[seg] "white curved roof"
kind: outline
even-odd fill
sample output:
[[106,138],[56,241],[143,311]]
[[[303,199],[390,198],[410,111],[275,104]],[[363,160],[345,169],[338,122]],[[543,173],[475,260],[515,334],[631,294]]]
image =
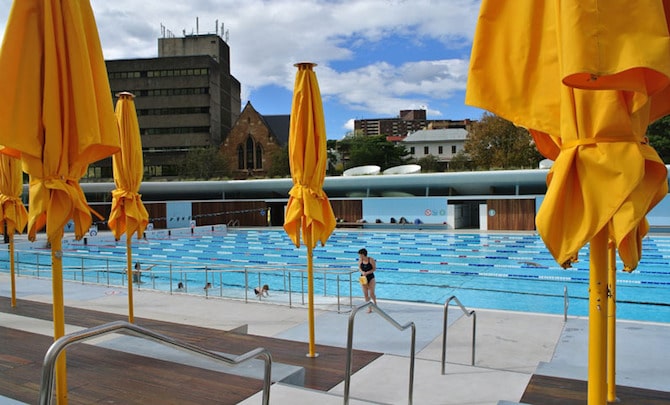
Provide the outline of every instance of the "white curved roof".
[[348,169],[343,172],[343,176],[351,176],[370,175],[374,175],[379,174],[380,170],[381,170],[380,166],[374,165],[368,165],[364,166],[360,166]]
[[542,159],[544,160],[540,161],[539,166],[540,169],[548,169],[552,167],[554,162],[553,160],[549,159]]
[[416,164],[408,164],[406,165],[402,165],[389,168],[383,171],[383,175],[403,174],[407,174],[418,173],[421,171],[421,166]]

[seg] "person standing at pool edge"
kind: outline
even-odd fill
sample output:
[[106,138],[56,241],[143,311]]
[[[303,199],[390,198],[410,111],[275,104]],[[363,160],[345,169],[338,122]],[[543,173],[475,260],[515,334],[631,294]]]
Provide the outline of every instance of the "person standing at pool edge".
[[[375,283],[375,277],[374,273],[376,269],[376,262],[374,258],[368,256],[367,249],[363,248],[358,251],[359,257],[359,268],[361,275],[366,277],[367,283],[361,285],[364,295],[366,303],[371,299],[376,306]],[[372,311],[372,308],[368,308],[368,313]]]

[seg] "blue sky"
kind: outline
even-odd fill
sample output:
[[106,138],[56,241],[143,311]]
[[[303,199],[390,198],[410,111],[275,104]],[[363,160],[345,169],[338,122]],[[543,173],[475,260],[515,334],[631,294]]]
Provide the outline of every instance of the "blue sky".
[[[353,119],[395,117],[402,109],[426,109],[428,119],[479,119],[484,111],[463,105],[470,52],[480,0],[192,0],[188,1],[162,0],[92,0],[105,58],[112,59],[155,57],[162,26],[179,36],[185,33],[212,33],[223,24],[231,51],[231,73],[242,83],[242,104],[250,101],[262,115],[290,114],[296,62],[308,61],[317,63],[316,72],[323,100],[328,139],[340,139],[353,128]],[[0,32],[4,34],[6,20],[11,6],[11,0],[0,0]]]

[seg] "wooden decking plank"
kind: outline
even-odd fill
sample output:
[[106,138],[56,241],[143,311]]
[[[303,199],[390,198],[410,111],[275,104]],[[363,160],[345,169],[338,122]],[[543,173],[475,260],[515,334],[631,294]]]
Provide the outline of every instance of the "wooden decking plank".
[[[262,390],[262,381],[164,361],[110,350],[89,345],[72,345],[67,350],[67,374],[69,402],[73,404],[109,403],[138,404],[154,403],[191,404],[214,403],[235,404]],[[20,346],[28,346],[30,350],[24,350],[21,357],[26,360],[19,366],[3,372],[0,381],[0,394],[27,403],[36,403],[39,395],[39,388],[44,354],[52,341],[51,337],[0,327],[0,340],[10,343],[3,346],[0,350],[3,354],[16,348],[15,342],[22,342]],[[5,366],[4,361],[0,361]]]
[[[587,404],[588,386],[586,381],[555,377],[538,375],[533,375],[521,399],[522,403],[553,405],[583,405]],[[624,405],[665,405],[670,404],[670,393],[633,387],[617,386],[616,393],[618,400],[617,404]]]
[[[135,317],[136,324],[181,341],[197,345],[208,350],[238,355],[262,346],[270,351],[275,362],[297,366],[305,368],[304,387],[326,391],[341,383],[344,379],[346,360],[346,349],[322,345],[316,345],[315,349],[319,355],[316,359],[305,356],[308,350],[308,343],[261,336],[234,333],[220,330]],[[90,327],[117,320],[127,320],[127,316],[71,307],[65,307],[66,323],[83,327]],[[51,305],[27,300],[19,300],[16,307],[11,308],[8,297],[0,297],[0,311],[33,318],[52,321]],[[352,369],[355,372],[379,357],[382,353],[354,350]],[[83,362],[79,367],[90,367],[89,363]],[[188,383],[185,389],[194,391]],[[17,348],[19,352],[26,349]],[[73,349],[68,348],[68,353]],[[93,359],[91,364],[95,364]]]

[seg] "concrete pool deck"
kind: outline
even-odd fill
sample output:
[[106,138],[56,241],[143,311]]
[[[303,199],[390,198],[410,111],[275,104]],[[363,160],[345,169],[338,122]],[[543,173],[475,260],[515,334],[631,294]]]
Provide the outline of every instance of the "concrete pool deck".
[[[379,307],[401,324],[412,321],[416,326],[416,359],[414,379],[413,402],[419,404],[495,404],[520,401],[533,374],[586,380],[588,319],[570,316],[565,323],[562,316],[530,313],[475,309],[477,318],[475,366],[470,365],[471,351],[472,318],[461,316],[455,306],[449,312],[447,363],[445,376],[440,373],[443,306],[406,303],[380,300]],[[246,326],[249,334],[308,342],[307,310],[303,307],[289,307],[278,302],[261,303],[181,294],[170,294],[145,290],[134,290],[134,316],[224,330]],[[397,331],[377,314],[360,311],[356,317],[353,348],[385,353],[380,357],[352,376],[350,390],[352,404],[384,404],[407,403],[410,333]],[[617,325],[617,385],[670,392],[670,348],[670,323],[619,321]],[[127,315],[127,292],[122,288],[66,282],[64,286],[65,306]],[[326,393],[277,382],[271,389],[271,404],[322,403],[342,404],[343,382]],[[319,309],[315,313],[316,344],[346,347],[349,314]],[[18,299],[51,303],[51,280],[19,277],[16,284]],[[2,315],[0,322],[4,327],[24,330],[49,336],[53,334],[51,323],[27,318]],[[0,296],[10,297],[9,274],[0,272]],[[261,392],[241,402],[245,404],[261,404]],[[75,327],[66,327],[66,334],[75,331]]]

